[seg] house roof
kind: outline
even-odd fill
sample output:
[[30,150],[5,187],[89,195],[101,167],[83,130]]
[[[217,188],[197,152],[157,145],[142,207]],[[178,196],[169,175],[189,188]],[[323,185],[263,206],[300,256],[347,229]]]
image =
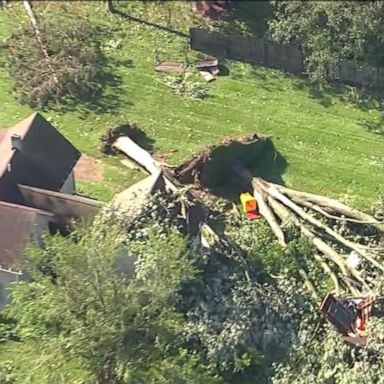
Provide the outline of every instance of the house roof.
[[68,224],[72,219],[76,219],[86,221],[93,218],[103,205],[103,204],[96,200],[77,195],[73,195],[36,188],[20,185],[18,187],[23,200],[21,204],[28,206],[50,212],[54,214],[55,221],[62,225]]
[[18,192],[22,199],[21,205],[0,201],[0,269],[18,269],[24,252],[25,248],[31,240],[34,225],[38,225],[42,216],[49,222],[58,224],[62,228],[70,223],[72,219],[87,221],[92,219],[103,205],[96,200],[76,195],[70,195],[62,193],[19,185]]
[[[8,170],[15,184],[23,184],[35,187],[59,191],[64,184],[68,176],[73,169],[81,154],[70,142],[43,117],[40,113],[36,112],[13,127],[0,131],[0,179]],[[20,136],[22,146],[20,150],[13,149],[11,140],[12,134],[16,134]],[[9,171],[9,163],[11,167]]]
[[52,217],[52,214],[41,210],[0,201],[0,267],[4,269],[19,269],[19,262],[26,246],[31,239],[32,226],[37,223],[39,217],[44,216],[48,219]]
[[8,164],[9,164],[13,156],[15,151],[12,147],[11,138],[12,134],[17,134],[23,139],[28,131],[29,128],[32,124],[37,114],[37,112],[31,115],[14,126],[10,128],[0,128],[0,177],[6,172]]

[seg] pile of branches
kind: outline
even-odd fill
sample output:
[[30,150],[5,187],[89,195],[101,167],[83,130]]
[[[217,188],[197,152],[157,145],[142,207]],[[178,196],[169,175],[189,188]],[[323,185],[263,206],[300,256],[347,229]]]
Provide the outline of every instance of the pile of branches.
[[[287,242],[285,229],[294,226],[303,237],[307,238],[318,252],[313,256],[333,282],[336,293],[351,294],[356,297],[365,294],[373,294],[384,270],[383,260],[384,256],[384,250],[380,243],[384,229],[384,224],[371,215],[350,207],[336,200],[323,196],[290,189],[267,181],[258,177],[254,178],[244,169],[235,165],[234,170],[243,182],[250,184],[254,195],[257,200],[260,212],[270,226],[272,231],[282,246],[286,248]],[[350,236],[343,235],[337,229],[337,223],[349,224],[350,228]],[[303,269],[301,274],[312,293],[318,299],[317,292]],[[357,260],[361,260],[362,269],[347,260],[351,255]],[[364,230],[368,227],[372,228],[368,236],[364,236]],[[357,231],[353,237],[353,230]]]
[[[280,185],[269,182],[259,177],[252,177],[248,171],[238,165],[232,165],[233,171],[245,188],[253,193],[258,203],[260,213],[265,219],[282,247],[287,247],[292,227],[304,238],[310,242],[316,251],[313,256],[315,261],[325,272],[333,283],[336,294],[345,294],[357,297],[368,294],[375,295],[383,277],[384,267],[382,260],[384,256],[384,249],[381,243],[383,238],[384,230],[384,224],[371,215],[348,206],[336,200],[323,196],[290,189]],[[152,175],[162,175],[164,183],[175,192],[180,188],[174,183],[175,179],[182,183],[199,179],[204,171],[205,166],[210,159],[213,147],[206,150],[201,155],[163,175],[165,169],[146,151],[129,138],[125,136],[117,139],[113,146],[137,162]],[[299,273],[316,300],[321,300],[305,269],[300,269]],[[198,219],[193,227],[198,227],[202,216]],[[206,224],[201,229],[203,233],[205,229],[211,230]],[[252,143],[255,137],[247,139]],[[190,206],[186,211],[192,213]]]

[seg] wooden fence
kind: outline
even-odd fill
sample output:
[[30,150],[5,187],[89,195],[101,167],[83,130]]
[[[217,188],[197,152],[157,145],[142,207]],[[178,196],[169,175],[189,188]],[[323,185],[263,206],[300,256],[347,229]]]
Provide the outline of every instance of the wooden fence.
[[[234,59],[281,70],[289,73],[298,74],[304,73],[304,57],[302,52],[298,47],[291,45],[282,45],[270,40],[264,39],[251,38],[242,36],[227,36],[220,33],[198,28],[190,28],[190,44],[192,49],[222,58]],[[367,64],[358,64],[351,61],[347,61],[339,65],[339,80],[345,83],[355,85],[375,88],[378,89],[384,89],[384,68],[374,67]]]

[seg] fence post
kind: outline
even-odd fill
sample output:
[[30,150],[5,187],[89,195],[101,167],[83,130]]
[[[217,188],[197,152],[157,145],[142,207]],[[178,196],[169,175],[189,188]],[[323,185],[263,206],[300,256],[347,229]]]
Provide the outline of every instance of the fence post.
[[267,43],[266,39],[263,39],[263,64],[264,66],[268,66],[268,52]]

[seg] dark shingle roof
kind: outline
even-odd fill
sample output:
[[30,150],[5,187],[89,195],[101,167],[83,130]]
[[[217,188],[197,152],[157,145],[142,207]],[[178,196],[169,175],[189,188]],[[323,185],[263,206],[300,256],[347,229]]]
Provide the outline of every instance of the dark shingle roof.
[[[11,175],[14,183],[28,185],[34,187],[47,189],[55,191],[59,191],[82,154],[58,131],[40,114],[36,112],[13,127],[7,129],[6,132],[2,130],[0,137],[0,179],[8,170]],[[11,137],[13,133],[19,135],[22,142],[22,148],[21,151],[12,149]]]
[[6,269],[18,269],[20,265],[20,261],[26,246],[31,239],[32,228],[37,222],[39,217],[44,216],[49,220],[53,215],[44,211],[23,206],[12,204],[0,201],[0,267]]
[[22,199],[22,204],[28,206],[53,213],[55,217],[55,221],[62,225],[66,225],[73,219],[85,221],[92,219],[103,205],[103,204],[96,200],[77,195],[73,195],[20,185],[18,186]]

